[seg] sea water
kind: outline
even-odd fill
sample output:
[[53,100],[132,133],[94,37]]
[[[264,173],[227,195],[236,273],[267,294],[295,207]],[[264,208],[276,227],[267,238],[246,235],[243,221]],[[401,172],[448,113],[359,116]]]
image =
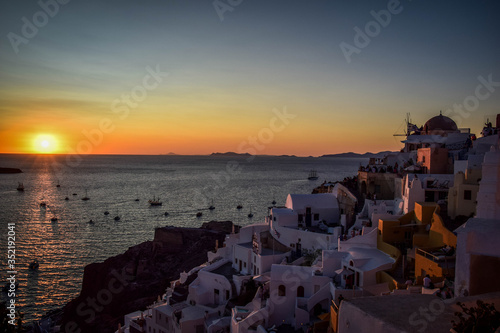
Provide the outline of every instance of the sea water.
[[[309,193],[324,181],[338,181],[356,174],[358,167],[367,163],[367,159],[353,158],[330,158],[255,156],[181,156],[163,155],[155,156],[93,155],[89,156],[11,155],[0,155],[0,167],[20,168],[24,172],[19,174],[0,174],[0,227],[2,238],[0,242],[1,286],[7,284],[7,223],[15,223],[16,278],[20,285],[16,294],[17,309],[23,311],[25,323],[39,318],[48,311],[61,307],[79,294],[85,265],[122,253],[132,246],[153,239],[155,228],[168,225],[183,227],[200,227],[203,222],[229,220],[242,226],[263,221],[274,199],[278,205],[284,205],[288,193]],[[163,205],[152,207],[147,201],[158,197]],[[319,178],[313,181],[307,179],[310,170],[316,170]],[[30,270],[28,266],[34,259],[39,262],[39,270]],[[24,183],[25,191],[16,191],[18,182]],[[6,301],[8,295],[2,291],[1,300]],[[247,217],[250,211],[254,214],[252,218]],[[42,201],[46,203],[46,207],[39,206]],[[215,210],[207,209],[213,203]],[[202,217],[195,217],[198,212],[202,213]],[[86,195],[90,200],[81,200]]]

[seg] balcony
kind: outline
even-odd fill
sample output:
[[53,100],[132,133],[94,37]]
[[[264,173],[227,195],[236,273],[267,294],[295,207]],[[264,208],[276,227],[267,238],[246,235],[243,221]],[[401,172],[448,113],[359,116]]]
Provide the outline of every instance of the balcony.
[[453,255],[448,255],[440,250],[429,252],[418,248],[416,253],[438,264],[447,263],[453,264],[454,267],[456,257],[453,253]]

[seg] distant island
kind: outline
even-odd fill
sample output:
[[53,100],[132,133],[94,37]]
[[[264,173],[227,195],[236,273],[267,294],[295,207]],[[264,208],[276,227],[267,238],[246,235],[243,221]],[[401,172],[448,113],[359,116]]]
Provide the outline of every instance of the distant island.
[[215,152],[210,155],[211,156],[241,156],[245,157],[252,156],[251,154],[247,153],[243,153],[227,152],[223,153],[217,152]]
[[22,173],[24,172],[20,169],[14,168],[4,168],[0,167],[0,174],[11,174]]
[[387,154],[392,153],[391,151],[382,151],[384,152],[373,153],[369,152],[362,154],[352,152],[335,154],[328,154],[320,156],[321,157],[332,157],[353,158],[379,158],[383,157]]

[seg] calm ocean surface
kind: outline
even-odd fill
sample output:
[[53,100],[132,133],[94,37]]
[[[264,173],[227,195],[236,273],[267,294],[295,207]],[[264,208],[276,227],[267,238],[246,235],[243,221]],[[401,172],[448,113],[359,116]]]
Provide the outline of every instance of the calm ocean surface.
[[[0,225],[2,238],[0,242],[1,286],[5,285],[7,276],[7,223],[12,222],[16,224],[16,260],[17,278],[20,284],[15,302],[24,314],[26,323],[38,318],[48,311],[62,306],[79,294],[84,266],[93,262],[99,262],[123,252],[132,246],[153,239],[155,227],[170,225],[186,227],[199,227],[204,222],[215,220],[230,220],[240,225],[262,222],[272,201],[276,200],[278,205],[284,205],[287,193],[309,193],[325,180],[334,181],[356,174],[359,164],[367,164],[367,159],[349,158],[256,157],[250,162],[244,157],[176,156],[86,156],[68,166],[66,156],[14,155],[0,155],[0,167],[22,168],[23,174],[0,174]],[[147,201],[158,195],[164,205],[151,208]],[[30,271],[27,266],[35,258],[41,263],[38,271]],[[310,169],[317,170],[319,179],[315,181],[306,180]],[[25,192],[16,191],[18,182],[24,182]],[[7,295],[2,291],[0,298],[5,302]],[[213,199],[214,211],[207,210]],[[47,203],[47,208],[40,207],[41,200]],[[247,217],[250,210],[255,214],[252,219]],[[90,200],[83,201],[86,191]],[[240,204],[244,207],[240,211],[235,208]],[[113,220],[116,215],[121,217],[120,221]],[[195,217],[200,210],[203,217]],[[50,222],[55,215],[57,222]]]

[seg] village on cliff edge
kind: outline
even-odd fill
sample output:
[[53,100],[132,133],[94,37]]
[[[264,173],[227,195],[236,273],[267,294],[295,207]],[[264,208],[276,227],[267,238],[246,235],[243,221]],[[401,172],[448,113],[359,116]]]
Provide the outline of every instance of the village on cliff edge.
[[458,321],[455,312],[463,310],[456,304],[461,301],[466,307],[476,306],[477,299],[500,308],[500,248],[496,245],[500,240],[500,114],[495,124],[487,122],[479,138],[470,133],[470,129],[458,128],[453,120],[440,114],[419,127],[408,122],[404,148],[398,153],[390,153],[382,158],[372,158],[367,166],[360,167],[356,178],[334,183],[324,183],[311,194],[289,194],[284,207],[270,207],[264,221],[244,227],[228,235],[224,244],[216,244],[216,250],[208,252],[206,263],[182,274],[147,310],[127,314],[116,332],[140,332],[155,333],[178,332],[245,332],[296,331],[333,332],[453,332],[452,320]]

